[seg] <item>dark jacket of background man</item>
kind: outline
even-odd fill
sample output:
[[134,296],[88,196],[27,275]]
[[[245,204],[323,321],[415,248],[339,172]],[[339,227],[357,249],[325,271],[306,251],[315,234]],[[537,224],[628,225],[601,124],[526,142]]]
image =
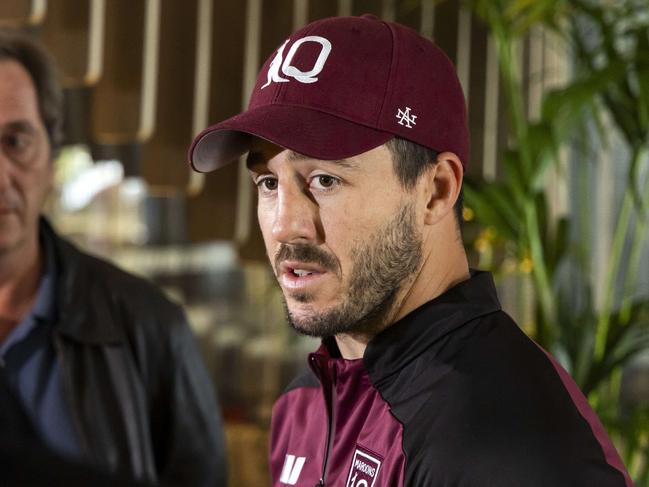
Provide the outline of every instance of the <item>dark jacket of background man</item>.
[[0,432],[0,471],[2,471],[2,487],[31,487],[62,485],[69,487],[83,486],[104,487],[119,485],[121,487],[145,487],[150,484],[135,481],[131,476],[123,473],[108,473],[102,469],[70,461],[55,454],[41,442],[22,406],[21,402],[15,395],[13,388],[4,369],[0,367]]
[[208,376],[183,311],[150,283],[124,272],[110,264],[81,252],[67,241],[57,236],[44,219],[41,225],[43,235],[54,242],[56,258],[62,272],[57,276],[60,313],[53,338],[60,362],[64,387],[70,404],[73,418],[78,425],[82,450],[93,464],[116,468],[126,466],[136,477],[164,482],[173,478],[173,485],[226,485],[225,450],[218,408]]

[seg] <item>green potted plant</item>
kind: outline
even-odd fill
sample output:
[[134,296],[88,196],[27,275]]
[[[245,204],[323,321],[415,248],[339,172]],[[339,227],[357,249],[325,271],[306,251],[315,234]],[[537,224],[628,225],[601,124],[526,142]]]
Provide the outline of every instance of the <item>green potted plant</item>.
[[[646,404],[625,405],[620,399],[622,369],[649,347],[649,299],[633,299],[639,261],[646,242],[649,213],[649,178],[646,170],[649,165],[649,6],[643,1],[592,2],[588,0],[472,0],[467,4],[487,25],[497,48],[503,89],[506,94],[511,135],[509,146],[501,158],[502,176],[493,182],[477,179],[468,180],[465,186],[466,204],[481,229],[474,241],[480,258],[492,254],[495,247],[508,258],[486,260],[496,275],[503,275],[515,259],[517,272],[528,273],[533,289],[533,323],[529,332],[540,345],[552,352],[573,375],[613,437],[637,485],[649,483],[649,411]],[[617,133],[625,145],[627,182],[615,221],[601,298],[595,299],[586,216],[578,212],[553,220],[545,191],[550,167],[559,166],[561,151],[568,147],[577,188],[593,167],[593,133],[605,147],[611,130]],[[571,80],[561,88],[545,94],[539,119],[530,122],[525,112],[520,68],[514,48],[537,25],[557,34],[574,64]],[[586,190],[580,196],[589,198]]]

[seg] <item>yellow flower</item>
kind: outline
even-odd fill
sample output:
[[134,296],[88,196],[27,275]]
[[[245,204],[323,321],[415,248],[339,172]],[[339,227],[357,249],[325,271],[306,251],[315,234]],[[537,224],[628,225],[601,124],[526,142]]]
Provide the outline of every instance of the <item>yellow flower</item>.
[[496,229],[493,227],[487,227],[484,231],[483,233],[484,237],[490,241],[496,240],[495,239],[497,235]]
[[503,272],[507,274],[511,274],[515,272],[517,269],[517,264],[516,260],[511,258],[507,258],[503,263],[502,268]]
[[532,272],[533,268],[533,263],[531,259],[529,258],[524,258],[519,264],[519,270],[523,273],[528,274]]
[[474,243],[474,247],[477,251],[481,253],[486,251],[490,249],[491,248],[491,244],[489,240],[482,237],[480,237],[476,239]]
[[475,217],[475,213],[472,209],[468,207],[464,207],[463,210],[462,214],[463,220],[467,222],[472,221]]

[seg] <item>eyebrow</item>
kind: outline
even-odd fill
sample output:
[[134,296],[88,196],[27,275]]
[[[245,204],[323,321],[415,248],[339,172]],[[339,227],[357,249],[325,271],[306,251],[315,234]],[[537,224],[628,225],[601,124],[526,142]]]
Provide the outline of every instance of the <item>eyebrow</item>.
[[[312,159],[329,164],[340,166],[347,169],[355,170],[359,168],[359,164],[357,162],[347,159],[340,159],[332,160],[318,159],[293,151],[289,151],[286,158],[290,161],[300,161],[308,159]],[[249,170],[252,170],[253,166],[264,163],[264,161],[259,161],[258,158],[264,154],[260,151],[256,151],[251,148],[246,157],[246,165]]]
[[30,133],[36,133],[36,128],[30,121],[26,120],[16,120],[6,123],[6,127],[12,130],[22,131]]
[[293,161],[298,161],[306,159],[315,159],[322,162],[338,165],[350,169],[358,169],[359,165],[357,162],[346,159],[327,160],[323,159],[319,159],[308,156],[298,153],[294,151],[290,151],[288,155],[288,160]]

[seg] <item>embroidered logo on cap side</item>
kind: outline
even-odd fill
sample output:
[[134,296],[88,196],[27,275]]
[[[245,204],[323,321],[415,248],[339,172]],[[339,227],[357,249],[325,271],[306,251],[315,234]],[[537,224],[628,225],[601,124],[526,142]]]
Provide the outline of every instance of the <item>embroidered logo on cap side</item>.
[[[331,42],[325,38],[320,36],[307,36],[294,42],[287,54],[285,59],[283,59],[283,51],[291,39],[286,40],[282,46],[278,49],[276,54],[268,69],[267,78],[267,82],[260,88],[263,89],[268,86],[273,82],[287,82],[291,80],[281,77],[280,70],[286,76],[291,77],[302,83],[309,84],[318,81],[317,75],[321,72],[328,57],[332,49]],[[321,50],[311,70],[307,71],[302,71],[291,64],[294,57],[300,47],[306,42],[314,42],[321,45]]]
[[408,128],[412,128],[416,124],[415,120],[416,120],[418,116],[410,113],[411,109],[410,107],[405,107],[406,110],[399,108],[396,115],[399,124]]
[[380,469],[382,459],[366,450],[357,447],[353,457],[347,482],[345,487],[373,487]]

